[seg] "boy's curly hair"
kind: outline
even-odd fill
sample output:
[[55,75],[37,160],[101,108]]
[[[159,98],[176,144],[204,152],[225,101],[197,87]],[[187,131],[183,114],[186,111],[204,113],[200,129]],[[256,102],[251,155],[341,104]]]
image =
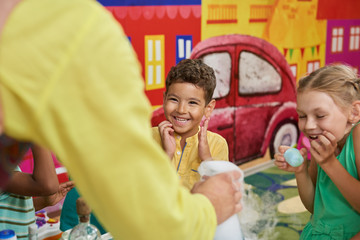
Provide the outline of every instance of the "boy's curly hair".
[[166,79],[166,91],[165,93],[166,95],[171,84],[180,82],[184,82],[194,84],[195,86],[203,89],[205,94],[205,99],[206,105],[211,101],[216,84],[216,78],[213,69],[209,66],[205,64],[202,60],[198,59],[186,59],[181,61],[175,66],[171,67]]

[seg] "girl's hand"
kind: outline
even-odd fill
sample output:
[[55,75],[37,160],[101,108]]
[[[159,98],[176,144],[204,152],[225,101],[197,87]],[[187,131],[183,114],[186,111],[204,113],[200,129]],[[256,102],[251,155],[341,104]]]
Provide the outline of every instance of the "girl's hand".
[[199,150],[198,148],[199,154],[199,156],[202,161],[206,160],[210,160],[212,159],[210,151],[210,149],[207,138],[207,131],[208,125],[210,118],[206,118],[204,121],[203,126],[200,127],[200,130],[198,134],[198,138],[199,144],[198,143]]
[[73,181],[69,181],[59,184],[58,191],[55,193],[48,196],[44,196],[36,197],[33,198],[33,202],[35,210],[36,211],[37,211],[49,206],[53,206],[55,205],[63,199],[66,195],[75,185]]
[[75,185],[73,181],[69,181],[59,184],[59,188],[57,192],[54,194],[48,196],[47,198],[48,202],[48,206],[53,206],[55,205],[65,197],[66,195]]
[[335,136],[329,132],[325,131],[324,131],[322,135],[319,136],[317,141],[311,141],[311,145],[310,152],[313,158],[320,165],[322,165],[334,160],[336,160],[335,152],[337,149],[337,142]]
[[305,170],[303,169],[307,169],[307,150],[304,148],[301,149],[300,152],[302,156],[305,160],[304,161],[301,165],[297,167],[293,167],[285,161],[284,155],[285,151],[289,149],[291,147],[287,146],[280,146],[279,148],[279,152],[275,154],[274,158],[275,158],[274,164],[280,169],[290,172],[296,172],[294,173],[300,172]]
[[174,155],[176,148],[176,141],[174,135],[174,128],[173,130],[172,125],[169,121],[165,120],[158,125],[158,127],[162,142],[162,146],[165,152],[169,157],[171,160]]

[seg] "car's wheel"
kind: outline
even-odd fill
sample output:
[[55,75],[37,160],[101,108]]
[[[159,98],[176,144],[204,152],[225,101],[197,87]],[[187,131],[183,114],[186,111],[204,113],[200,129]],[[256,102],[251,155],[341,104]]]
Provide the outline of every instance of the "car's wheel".
[[296,145],[299,137],[299,132],[296,121],[287,120],[283,122],[282,122],[278,125],[273,133],[269,146],[270,148],[270,156],[273,160],[275,153],[279,152],[278,151],[278,149],[280,145],[292,146]]

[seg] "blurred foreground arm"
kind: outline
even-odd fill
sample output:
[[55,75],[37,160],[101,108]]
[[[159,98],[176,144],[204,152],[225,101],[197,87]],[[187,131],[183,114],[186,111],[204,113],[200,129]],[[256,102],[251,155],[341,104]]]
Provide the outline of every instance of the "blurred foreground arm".
[[[140,239],[177,240],[189,239],[200,240],[213,239],[217,221],[211,201],[223,207],[215,207],[221,216],[226,216],[235,211],[226,209],[220,203],[220,196],[204,192],[207,196],[200,194],[192,194],[180,184],[179,180],[165,153],[153,140],[150,127],[151,107],[144,93],[144,82],[141,75],[141,67],[127,37],[120,26],[106,9],[95,1],[75,0],[50,1],[46,0],[26,0],[18,4],[8,20],[2,34],[0,44],[0,91],[4,114],[4,129],[9,136],[25,139],[50,149],[60,158],[75,182],[81,195],[85,198],[107,230],[117,239]],[[225,193],[224,200],[229,197]]]

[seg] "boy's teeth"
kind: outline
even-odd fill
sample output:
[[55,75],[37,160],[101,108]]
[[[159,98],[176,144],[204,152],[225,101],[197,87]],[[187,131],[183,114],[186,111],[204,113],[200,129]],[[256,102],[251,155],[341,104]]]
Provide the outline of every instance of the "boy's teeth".
[[184,122],[188,120],[184,119],[176,118],[177,122],[178,121]]

